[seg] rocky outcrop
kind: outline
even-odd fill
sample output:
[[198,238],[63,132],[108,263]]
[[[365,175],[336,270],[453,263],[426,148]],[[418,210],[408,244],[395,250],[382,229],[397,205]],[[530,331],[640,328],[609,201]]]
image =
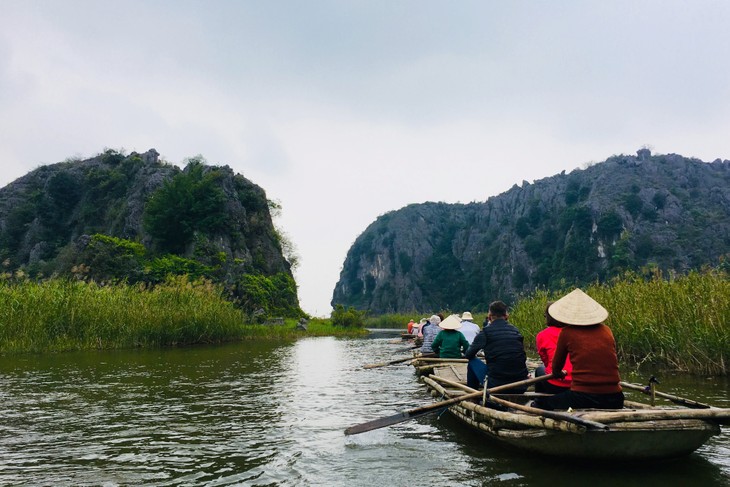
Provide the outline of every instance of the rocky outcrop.
[[[71,160],[41,167],[0,189],[0,259],[6,272],[22,270],[33,278],[68,273],[71,267],[81,263],[93,235],[101,234],[142,244],[150,259],[170,254],[193,261],[210,276],[234,290],[244,275],[271,276],[282,275],[294,285],[290,265],[282,253],[280,238],[273,225],[265,191],[227,166],[208,166],[199,161],[192,161],[182,170],[159,159],[159,153],[152,148],[147,153],[126,155],[110,150],[88,160]],[[171,204],[179,204],[181,213],[159,218],[151,224],[149,220],[150,202],[172,181],[182,175],[190,175],[190,180],[178,184],[196,184],[193,175],[195,171],[202,182],[195,190],[204,192],[189,201],[188,206],[200,206],[189,210],[176,196],[167,195]],[[210,193],[210,208],[204,206]],[[175,223],[180,223],[179,236]],[[164,210],[166,202],[157,206]]]
[[682,272],[707,264],[717,265],[730,248],[730,161],[705,162],[676,155],[654,155],[644,148],[634,156],[617,155],[602,163],[519,186],[482,203],[462,204],[427,203],[411,205],[380,217],[357,238],[349,251],[331,302],[379,313],[399,311],[484,309],[494,298],[508,299],[539,287],[562,287],[609,279],[630,269],[657,268],[667,273]]

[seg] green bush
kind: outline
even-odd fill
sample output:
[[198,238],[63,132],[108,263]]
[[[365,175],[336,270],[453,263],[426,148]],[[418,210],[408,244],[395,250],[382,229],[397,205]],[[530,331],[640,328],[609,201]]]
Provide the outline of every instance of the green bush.
[[210,234],[222,230],[226,221],[225,203],[226,197],[221,188],[218,187],[219,171],[212,169],[206,172],[205,167],[200,160],[191,160],[184,171],[176,175],[153,194],[147,203],[143,217],[145,230],[151,235],[161,250],[177,254],[182,253],[187,245],[191,242],[196,231]]
[[365,317],[367,313],[366,311],[359,311],[352,307],[346,308],[340,304],[336,304],[331,315],[331,320],[334,326],[349,327],[363,327],[364,325]]

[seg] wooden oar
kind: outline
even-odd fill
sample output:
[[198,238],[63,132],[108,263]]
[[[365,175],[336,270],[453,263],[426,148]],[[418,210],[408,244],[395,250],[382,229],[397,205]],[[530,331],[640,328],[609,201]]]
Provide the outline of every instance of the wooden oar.
[[[567,413],[545,410],[516,403],[503,398],[496,397],[492,392],[487,400],[500,405],[505,406],[546,418],[567,421],[591,429],[600,429],[604,430],[609,428],[604,424],[580,418]],[[431,374],[431,379],[467,391],[479,392],[462,384],[443,378]]]
[[[653,392],[655,396],[667,399],[677,404],[684,405],[691,408],[704,409],[712,408],[712,406],[704,403],[656,391]],[[642,392],[645,394],[650,395],[651,391],[644,386],[621,381],[620,385],[625,388]]]
[[539,416],[547,418],[569,422],[592,429],[607,430],[610,428],[606,425],[598,422],[585,419],[566,413],[555,411],[550,411],[523,405],[516,403],[490,395],[488,400],[497,403],[497,404],[519,410]]
[[[441,410],[453,404],[481,397],[483,391],[475,391],[458,397],[403,411],[394,415],[374,420],[349,427],[345,431],[345,435],[353,435],[369,431],[396,424]],[[487,389],[489,394],[522,386],[526,386],[552,378],[553,374],[548,374],[541,377],[523,380]]]
[[436,355],[432,353],[430,354],[425,354],[419,357],[409,357],[398,359],[383,363],[368,364],[363,366],[363,368],[368,369],[376,368],[391,365],[402,363],[422,358],[423,357],[431,357]]

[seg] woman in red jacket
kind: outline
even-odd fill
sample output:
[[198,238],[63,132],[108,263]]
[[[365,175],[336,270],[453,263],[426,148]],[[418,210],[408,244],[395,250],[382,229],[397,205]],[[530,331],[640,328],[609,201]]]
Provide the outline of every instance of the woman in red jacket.
[[[539,366],[535,371],[535,377],[538,377],[552,373],[552,364],[559,336],[562,329],[565,325],[555,320],[550,314],[548,310],[553,303],[549,302],[546,307],[545,312],[545,320],[546,328],[537,334],[536,339],[536,343],[537,351],[544,365]],[[540,382],[535,384],[535,391],[541,393],[558,394],[569,390],[571,385],[572,375],[572,365],[568,356],[562,369],[567,373],[563,378],[550,379],[545,382]]]
[[552,364],[553,374],[560,378],[569,354],[573,366],[570,390],[550,397],[540,397],[535,402],[535,406],[548,410],[557,409],[579,408],[622,409],[624,397],[621,387],[615,341],[611,331],[604,323],[609,313],[599,304],[578,288],[549,306],[549,314],[556,320],[567,325],[560,333]]

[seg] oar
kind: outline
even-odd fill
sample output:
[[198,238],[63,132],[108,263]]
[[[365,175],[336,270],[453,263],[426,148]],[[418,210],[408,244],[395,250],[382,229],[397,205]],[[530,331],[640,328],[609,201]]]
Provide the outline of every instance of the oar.
[[497,403],[497,404],[519,410],[539,416],[556,420],[561,420],[572,423],[592,429],[608,430],[610,428],[605,424],[585,419],[566,413],[555,411],[550,411],[523,405],[493,396],[489,396],[488,400]]
[[[712,408],[712,406],[696,401],[656,391],[655,391],[653,395],[667,399],[677,404],[680,404],[691,408],[706,409]],[[625,388],[642,392],[648,395],[652,393],[644,386],[621,381],[620,385]]]
[[[565,413],[545,410],[516,403],[503,398],[495,397],[495,394],[490,394],[488,400],[500,405],[523,411],[535,415],[556,420],[561,420],[573,423],[591,429],[608,429],[608,425],[584,419]],[[433,375],[430,378],[439,382],[467,391],[480,392],[456,382]]]
[[395,360],[383,363],[369,364],[362,367],[368,369],[376,368],[391,365],[402,363],[409,361],[418,359],[422,357],[428,357],[436,355],[433,353],[425,354],[419,357],[409,357]]
[[[481,397],[483,391],[475,391],[477,392],[465,394],[461,396],[420,407],[400,412],[394,415],[374,420],[349,427],[345,431],[345,435],[352,435],[361,433],[404,422],[408,420],[435,412],[445,408],[453,404]],[[489,394],[522,386],[527,386],[539,382],[553,378],[553,374],[549,374],[536,378],[528,379],[487,389]]]

